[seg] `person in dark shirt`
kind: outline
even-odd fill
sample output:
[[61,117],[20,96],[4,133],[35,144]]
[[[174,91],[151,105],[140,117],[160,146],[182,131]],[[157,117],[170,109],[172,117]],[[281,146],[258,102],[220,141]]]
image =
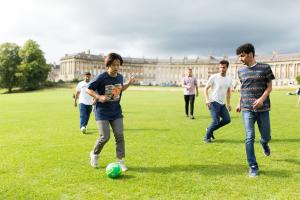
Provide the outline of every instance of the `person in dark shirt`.
[[126,90],[134,81],[134,79],[132,76],[127,83],[123,85],[123,76],[120,74],[118,72],[123,63],[122,57],[118,54],[114,53],[109,53],[105,59],[105,63],[107,71],[98,75],[90,84],[86,90],[88,94],[92,96],[97,102],[95,106],[95,116],[100,135],[95,144],[94,149],[90,153],[90,159],[92,167],[97,168],[98,164],[99,155],[102,149],[110,137],[110,125],[113,131],[116,143],[116,155],[117,161],[120,165],[123,171],[127,171],[127,168],[125,164],[123,159],[125,156],[125,148],[123,130],[123,117],[120,102],[122,94],[122,91]]
[[248,163],[250,168],[249,171],[249,176],[254,177],[258,176],[258,164],[257,164],[254,150],[255,130],[254,126],[255,122],[257,122],[260,134],[260,142],[263,148],[264,155],[269,157],[270,153],[270,149],[268,144],[271,139],[271,134],[269,113],[270,107],[270,100],[269,96],[272,90],[272,80],[275,79],[271,67],[267,64],[257,63],[255,59],[255,50],[253,45],[249,43],[246,43],[237,48],[236,53],[239,57],[239,60],[247,67],[241,68],[238,72],[238,76],[241,83],[241,87],[240,91],[241,95],[240,100],[236,108],[237,113],[238,112],[242,111],[242,115],[246,136],[245,145],[246,143],[246,151]]

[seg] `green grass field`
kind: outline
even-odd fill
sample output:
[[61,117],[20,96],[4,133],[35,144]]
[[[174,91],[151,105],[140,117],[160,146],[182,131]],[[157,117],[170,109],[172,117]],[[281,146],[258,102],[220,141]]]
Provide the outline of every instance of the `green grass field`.
[[[89,163],[89,154],[98,135],[94,119],[91,117],[88,134],[84,135],[79,132],[79,118],[78,109],[73,107],[72,89],[54,89],[35,92],[8,94],[0,94],[0,199],[114,199],[273,199],[300,199],[300,107],[296,106],[297,96],[286,96],[286,91],[273,91],[271,95],[272,108],[271,115],[272,141],[270,145],[272,153],[270,157],[264,157],[258,141],[259,133],[256,134],[256,154],[260,169],[260,176],[256,178],[249,178],[244,145],[244,130],[240,114],[231,111],[232,123],[215,133],[216,140],[215,144],[203,144],[204,131],[211,121],[209,113],[204,104],[204,99],[202,94],[195,101],[195,120],[187,119],[184,114],[182,90],[174,91],[143,91],[129,90],[124,93],[122,99],[126,147],[126,162],[129,170],[118,179],[109,179],[105,174],[105,166],[115,160],[115,146],[113,136],[103,150],[99,161],[100,169],[93,169]],[[236,105],[238,93],[233,93],[232,107]]]

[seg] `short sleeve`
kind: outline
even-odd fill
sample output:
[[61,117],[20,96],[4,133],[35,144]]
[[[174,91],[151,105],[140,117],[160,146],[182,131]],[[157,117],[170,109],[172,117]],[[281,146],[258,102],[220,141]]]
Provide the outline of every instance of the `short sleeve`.
[[242,78],[240,74],[241,73],[239,69],[238,71],[238,77],[241,84],[242,82]]
[[208,86],[212,86],[213,82],[213,77],[215,76],[211,76],[208,80],[206,84],[206,88]]
[[268,67],[266,69],[266,78],[267,82],[268,82],[275,79],[275,77],[272,71],[270,66],[268,64]]
[[79,92],[81,91],[81,82],[77,84],[76,91]]
[[182,78],[181,83],[183,85],[185,85],[185,78]]
[[90,89],[94,91],[96,91],[101,81],[101,76],[100,75],[98,76],[94,79],[92,80],[88,87],[88,89]]
[[232,81],[233,83],[232,78],[232,77],[229,77],[229,89],[232,85]]
[[122,87],[124,85],[124,81],[125,81],[123,76],[121,74],[121,79]]

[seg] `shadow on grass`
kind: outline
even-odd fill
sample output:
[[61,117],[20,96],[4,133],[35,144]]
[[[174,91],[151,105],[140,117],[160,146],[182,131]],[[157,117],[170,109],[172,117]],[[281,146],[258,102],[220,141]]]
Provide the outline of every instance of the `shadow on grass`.
[[300,138],[284,138],[282,139],[278,138],[274,138],[276,139],[272,139],[271,142],[296,142],[294,143],[300,142]]
[[[243,140],[239,140],[225,139],[217,139],[213,142],[217,144],[218,143],[223,143],[236,144],[245,143],[245,141]],[[217,138],[217,135],[216,136]]]
[[[211,116],[207,115],[203,115],[199,116],[195,115],[195,119],[212,119]],[[240,118],[240,116],[230,116],[231,120],[232,119]],[[185,118],[189,119],[186,117],[185,117]]]
[[231,174],[244,173],[247,168],[243,165],[171,165],[173,166],[159,167],[130,167],[130,171],[134,171],[144,173],[152,173],[167,174],[171,173],[188,172],[198,172],[204,175],[218,175]]
[[[193,119],[191,120],[205,119],[209,119],[212,117],[205,115],[199,115],[201,116],[194,115],[195,119]],[[189,117],[184,116],[185,119],[191,119]]]
[[[189,172],[198,172],[201,174],[209,176],[230,175],[237,175],[244,174],[248,172],[248,169],[246,165],[231,165],[225,164],[227,165],[175,165],[167,167],[137,167],[131,166],[129,171],[133,171],[141,173],[149,173],[168,174],[172,173]],[[265,170],[267,171],[260,171],[260,174],[267,176],[285,178],[290,176],[292,172],[290,172],[286,170],[269,170],[271,171]]]
[[281,162],[286,162],[298,165],[300,165],[300,160],[292,159],[283,159],[279,160],[275,160]]
[[[245,143],[245,142],[244,138],[243,140],[239,140],[225,139],[219,139],[217,138],[218,136],[219,135],[215,134],[216,137],[215,143]],[[272,138],[271,143],[284,142],[296,142],[294,143],[300,142],[300,138],[293,138],[285,139],[281,139],[275,138],[277,139],[273,139]]]
[[[124,129],[124,132],[134,132],[145,131],[143,132],[147,131],[145,132],[150,131],[155,132],[157,131],[162,132],[166,132],[170,131],[170,129],[166,129],[152,128],[139,128],[133,129],[135,128],[131,128],[127,129]],[[99,133],[98,129],[94,128],[90,128],[85,134],[86,135],[94,134],[98,134]],[[112,134],[112,129],[111,132]]]
[[99,132],[97,131],[89,131],[91,130],[87,131],[87,132],[83,134],[86,135],[90,135],[97,134]]
[[287,170],[269,170],[265,169],[267,170],[261,170],[260,169],[259,174],[262,175],[270,177],[285,178],[289,177],[295,172],[291,172]]
[[128,129],[124,129],[124,131],[134,131],[132,132],[137,131],[155,131],[153,132],[158,131],[170,131],[170,129],[166,129],[152,128],[140,128],[132,129],[134,128],[130,128]]
[[108,178],[112,181],[123,181],[121,180],[126,181],[127,180],[137,178],[135,176],[131,175],[125,173],[124,175],[122,172],[121,176],[120,176],[116,178]]
[[132,179],[136,177],[132,175],[129,175],[125,173],[126,174],[122,174],[118,179],[123,180]]

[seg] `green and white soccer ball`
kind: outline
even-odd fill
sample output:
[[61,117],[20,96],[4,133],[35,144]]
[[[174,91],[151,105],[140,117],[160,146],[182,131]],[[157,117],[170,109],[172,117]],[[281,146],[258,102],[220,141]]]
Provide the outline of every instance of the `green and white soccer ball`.
[[106,168],[106,172],[107,176],[114,179],[114,178],[118,178],[121,175],[122,171],[121,167],[119,163],[110,163]]

